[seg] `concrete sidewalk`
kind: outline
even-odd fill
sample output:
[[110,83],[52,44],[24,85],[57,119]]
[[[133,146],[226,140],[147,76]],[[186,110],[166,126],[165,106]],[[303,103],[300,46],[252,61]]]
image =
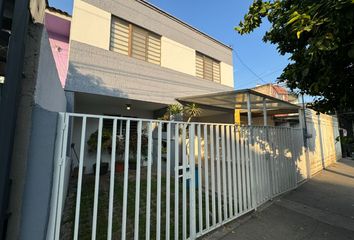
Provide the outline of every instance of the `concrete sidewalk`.
[[317,175],[297,189],[277,199],[268,207],[266,207],[250,215],[240,219],[205,237],[202,239],[245,240],[262,240],[266,239],[273,240],[305,240],[309,239],[314,240],[337,240],[354,239],[354,161],[343,159]]

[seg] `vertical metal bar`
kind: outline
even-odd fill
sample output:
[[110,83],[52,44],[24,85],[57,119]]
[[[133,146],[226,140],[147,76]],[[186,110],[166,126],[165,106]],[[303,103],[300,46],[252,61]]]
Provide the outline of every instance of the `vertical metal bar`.
[[281,130],[280,128],[276,130],[277,134],[276,135],[277,139],[276,144],[276,148],[278,152],[277,153],[276,163],[277,171],[277,179],[278,183],[277,188],[278,186],[278,192],[276,193],[280,193],[282,188],[281,169],[281,135]]
[[235,146],[236,142],[235,137],[235,126],[232,126],[231,129],[231,145],[232,169],[232,173],[233,185],[232,183],[233,189],[233,198],[234,212],[234,216],[236,216],[238,212],[237,209],[238,209],[237,204],[238,203],[237,198],[238,197],[237,190],[237,180],[236,163],[236,159]]
[[280,128],[280,139],[279,143],[280,155],[280,169],[279,173],[280,175],[281,193],[284,189],[284,164],[283,166],[284,160],[284,147],[283,130],[284,129]]
[[221,162],[220,157],[220,144],[219,129],[220,131],[219,125],[216,125],[216,140],[215,138],[216,144],[216,155],[217,173],[217,191],[218,209],[218,222],[221,223],[222,223],[222,210],[221,193],[222,192],[221,185],[221,170],[220,166]]
[[[265,200],[266,190],[267,185],[265,179],[266,181],[266,171],[265,166],[264,151],[262,150],[260,145],[258,143],[257,150],[257,157],[259,169],[259,172],[255,175],[257,175],[256,178],[258,178],[259,189],[258,189],[261,194],[261,201],[263,202]],[[258,132],[253,136],[257,136],[261,139],[262,137],[262,133],[263,133],[258,127]]]
[[292,189],[293,187],[293,176],[294,178],[293,169],[293,163],[292,165],[293,159],[293,141],[294,141],[292,133],[290,128],[287,129],[288,143],[288,154],[290,154],[289,158],[288,159],[288,173],[289,185],[289,189]]
[[227,178],[228,186],[228,191],[229,217],[230,219],[233,215],[233,198],[232,193],[233,193],[232,189],[232,185],[231,166],[231,151],[230,140],[231,142],[230,127],[232,126],[226,126],[226,141],[227,159],[227,172],[228,180]]
[[65,171],[67,162],[66,161],[67,146],[68,136],[69,115],[65,113],[64,117],[63,136],[62,148],[61,151],[59,167],[59,180],[58,195],[56,216],[55,225],[56,225],[55,232],[55,240],[59,240],[61,223],[64,193],[64,187]]
[[270,145],[270,161],[272,185],[271,200],[276,193],[276,187],[277,181],[276,176],[275,159],[275,154],[276,154],[274,146],[275,139],[274,136],[274,129],[269,127],[268,128],[268,137]]
[[298,186],[297,185],[298,179],[297,168],[298,170],[297,162],[297,158],[294,157],[296,156],[295,153],[298,152],[300,157],[300,153],[297,134],[298,134],[298,131],[294,129],[292,129],[292,134],[296,140],[296,141],[293,142],[292,149],[293,162],[294,174],[294,187]]
[[186,204],[187,199],[186,194],[187,172],[186,167],[187,169],[187,161],[186,157],[187,153],[186,146],[186,129],[188,125],[187,124],[183,124],[182,137],[182,154],[183,168],[182,187],[182,235],[183,239],[187,239],[187,202]]
[[[265,200],[266,190],[266,183],[265,179],[266,173],[264,157],[263,151],[262,150],[258,143],[257,146],[257,151],[256,149],[257,155],[256,160],[259,168],[257,174],[256,172],[256,176],[258,184],[259,187],[257,193],[258,191],[260,195],[259,202],[263,202]],[[257,133],[253,135],[256,136],[260,139],[262,139],[262,131],[260,131],[260,128],[257,128]]]
[[199,123],[197,126],[197,132],[198,150],[198,203],[199,221],[199,231],[201,232],[203,229],[203,211],[202,196],[203,198],[202,189],[202,166],[201,168],[202,162],[202,157],[201,138],[201,126]]
[[175,140],[174,138],[175,144],[175,150],[174,148],[175,156],[175,164],[174,168],[175,172],[175,198],[174,203],[175,203],[174,207],[175,213],[174,211],[175,224],[174,226],[175,240],[178,240],[179,238],[179,125],[177,122],[175,125]]
[[208,160],[209,162],[208,153],[208,136],[207,125],[204,125],[204,154],[205,172],[205,206],[206,224],[206,228],[209,229],[210,225],[209,203],[209,173]]
[[195,200],[195,150],[195,125],[196,124],[192,123],[189,130],[190,146],[189,145],[190,151],[189,157],[190,163],[190,171],[191,175],[190,184],[190,223],[189,221],[190,227],[190,239],[195,239],[196,237],[196,216],[195,205],[196,207]]
[[161,226],[161,161],[162,157],[161,153],[162,147],[162,122],[159,122],[158,125],[158,140],[157,159],[157,197],[156,216],[156,240],[160,240]]
[[98,139],[96,161],[96,167],[95,171],[96,171],[95,177],[95,181],[94,200],[93,214],[92,229],[92,234],[91,239],[94,240],[96,239],[97,218],[98,204],[99,185],[100,169],[101,150],[102,136],[103,119],[101,116],[99,119],[98,135]]
[[273,196],[277,194],[278,188],[278,178],[277,161],[277,134],[278,134],[275,128],[272,128],[271,140],[272,148],[272,153],[273,151],[272,158],[272,162],[273,178],[274,182],[273,186],[274,186]]
[[263,98],[263,120],[264,126],[267,126],[268,125],[267,118],[267,111],[266,102],[266,98]]
[[137,132],[137,150],[136,157],[137,161],[136,166],[136,184],[135,203],[135,213],[134,232],[134,239],[137,240],[139,239],[139,229],[140,209],[140,185],[141,165],[141,154],[142,134],[142,120],[138,121]]
[[263,152],[264,156],[264,160],[266,169],[266,176],[265,176],[267,184],[267,199],[268,201],[271,197],[271,185],[272,187],[271,178],[271,172],[269,158],[269,153],[268,155],[269,147],[268,130],[267,126],[263,127],[263,141],[265,142],[265,146]]
[[251,191],[250,172],[250,158],[249,151],[250,153],[249,147],[250,149],[249,135],[250,127],[247,127],[247,129],[245,139],[245,158],[246,164],[245,162],[246,176],[246,183],[247,189],[246,187],[247,193],[247,200],[246,207],[247,205],[247,210],[249,210],[251,206]]
[[248,125],[251,126],[252,124],[252,119],[251,104],[251,98],[250,93],[247,93],[247,111]]
[[[213,226],[217,225],[216,224],[216,208],[215,189],[215,166],[214,168],[215,163],[214,146],[214,126],[212,125],[210,125],[210,153],[211,171],[211,184],[212,192],[211,190],[212,198],[212,218]],[[205,173],[208,175],[209,173],[210,172]],[[209,214],[208,212],[207,214]]]
[[239,215],[242,211],[243,202],[242,195],[242,185],[241,166],[242,168],[241,161],[241,155],[240,136],[240,127],[238,126],[236,126],[236,130],[235,135],[236,139],[236,154],[237,174],[237,181],[238,199],[237,212]]
[[65,122],[64,113],[59,113],[57,120],[57,128],[56,126],[57,134],[55,140],[55,144],[56,144],[54,153],[54,157],[53,161],[54,165],[53,180],[51,194],[51,200],[50,207],[51,205],[50,215],[48,220],[47,239],[55,239],[60,236],[55,236],[56,232],[55,232],[57,227],[56,220],[59,214],[57,213],[58,205],[59,188],[60,182],[60,175],[61,177],[60,171],[61,165],[59,164],[61,159],[61,155],[63,150],[63,136],[65,128]]
[[80,210],[81,196],[82,182],[83,172],[83,168],[84,154],[85,154],[84,150],[86,141],[85,142],[86,126],[86,116],[84,116],[82,120],[82,126],[80,144],[80,151],[78,177],[77,190],[75,215],[74,234],[74,240],[77,240],[78,238],[79,223],[80,217]]
[[267,144],[267,148],[265,151],[267,164],[269,176],[268,174],[268,180],[269,184],[268,189],[268,198],[271,199],[272,199],[273,195],[273,184],[274,186],[273,174],[271,153],[272,147],[269,135],[269,127],[266,126],[265,129],[265,141]]
[[152,123],[150,120],[148,127],[148,152],[147,179],[147,197],[146,202],[147,200],[146,207],[146,232],[146,240],[150,240],[150,225],[151,197],[151,178],[152,158],[152,131],[153,131],[152,127]]
[[112,234],[113,214],[113,207],[114,193],[115,173],[115,167],[116,153],[116,149],[117,129],[117,119],[114,119],[113,122],[112,141],[111,159],[110,168],[111,166],[110,175],[110,183],[109,202],[108,222],[107,236],[107,240],[111,240],[112,238]]
[[280,143],[280,133],[281,135],[280,129],[275,129],[276,135],[276,145],[275,147],[277,151],[276,160],[275,158],[276,166],[277,188],[277,192],[278,194],[281,190],[281,183],[280,170],[281,172],[280,165],[280,147],[279,149]]
[[129,165],[129,153],[130,133],[130,120],[127,120],[126,125],[125,147],[125,152],[124,169],[123,198],[123,203],[122,210],[123,208],[122,219],[122,231],[121,240],[125,240],[126,236],[126,229],[127,213],[127,209],[128,189],[128,185]]
[[251,198],[250,199],[251,201],[249,205],[256,209],[257,208],[256,201],[256,194],[255,183],[254,162],[254,158],[255,158],[253,153],[254,141],[253,127],[250,127],[249,132],[249,137],[248,135],[249,141],[249,160],[250,178]]
[[[261,178],[261,173],[262,175],[261,168],[260,153],[259,142],[257,141],[255,141],[254,145],[255,159],[254,157],[255,161],[254,168],[256,173],[255,176],[255,180],[257,188],[256,194],[257,198],[257,203],[261,202],[262,196],[262,194],[261,193],[263,188]],[[258,128],[254,128],[254,136],[258,136],[259,138],[259,128],[257,127]]]
[[295,184],[296,180],[296,173],[295,175],[296,170],[294,166],[295,164],[295,141],[295,133],[294,129],[289,128],[288,130],[289,132],[289,136],[291,136],[291,138],[289,140],[290,147],[289,147],[291,155],[290,162],[290,170],[289,175],[290,173],[291,186],[289,187],[293,188],[297,185]]
[[290,174],[290,172],[293,173],[289,170],[291,170],[291,165],[290,167],[291,161],[291,159],[289,155],[290,150],[291,146],[290,139],[291,141],[291,136],[289,134],[289,128],[285,129],[286,133],[286,137],[285,137],[287,145],[286,147],[287,151],[286,161],[287,165],[287,174],[288,186],[287,186],[289,190],[291,187],[291,180],[292,174]]
[[286,137],[287,132],[287,128],[284,128],[284,160],[284,168],[285,166],[284,172],[285,178],[284,178],[286,186],[285,190],[289,189],[289,184],[290,186],[289,179],[289,164],[288,166],[289,161],[287,154],[286,150],[288,150],[289,144],[288,145],[289,137]]
[[228,212],[227,193],[226,168],[226,162],[225,143],[225,126],[223,125],[221,125],[221,135],[222,153],[222,175],[223,179],[222,183],[223,189],[223,199],[224,219],[225,221],[228,217]]
[[247,208],[247,197],[246,192],[247,188],[246,177],[246,161],[245,146],[245,142],[244,135],[245,127],[242,127],[241,131],[240,129],[241,153],[241,160],[242,178],[242,212],[246,210]]
[[167,125],[167,131],[166,150],[167,148],[166,155],[167,153],[166,160],[166,240],[170,239],[170,185],[171,157],[171,124],[170,121]]

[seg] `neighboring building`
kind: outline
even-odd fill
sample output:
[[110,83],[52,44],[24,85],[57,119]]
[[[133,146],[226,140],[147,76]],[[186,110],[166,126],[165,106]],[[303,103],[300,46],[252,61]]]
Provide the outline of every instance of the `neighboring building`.
[[298,102],[298,97],[294,94],[290,92],[284,87],[281,86],[277,84],[268,83],[270,84],[258,85],[252,89],[256,91],[267,95],[276,98],[295,104],[299,103]]
[[[232,49],[227,46],[145,1],[109,0],[98,1],[86,0],[74,0],[73,13],[71,25],[69,67],[68,76],[65,86],[68,98],[71,102],[70,109],[75,112],[154,118],[158,117],[166,106],[172,103],[176,103],[176,98],[195,95],[233,90],[234,83],[233,76]],[[125,109],[128,104],[131,110]]]
[[66,80],[68,70],[69,50],[70,27],[71,23],[71,16],[67,13],[57,9],[51,7],[47,7],[45,14],[45,26],[47,31],[50,44],[55,62],[58,73],[62,86],[64,87]]
[[[294,104],[298,104],[299,103],[298,98],[296,95],[288,91],[286,88],[276,84],[268,83],[270,84],[259,85],[253,88],[252,89],[263,94]],[[275,126],[294,127],[299,127],[299,118],[298,114],[291,113],[293,114],[277,114],[268,117],[268,121],[271,125]],[[261,118],[255,118],[254,120],[255,124],[263,122]]]

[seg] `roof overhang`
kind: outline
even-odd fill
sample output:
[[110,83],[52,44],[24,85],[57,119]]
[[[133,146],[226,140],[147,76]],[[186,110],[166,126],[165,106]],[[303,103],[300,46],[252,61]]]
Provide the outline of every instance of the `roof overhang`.
[[201,95],[185,97],[176,100],[182,103],[196,103],[202,107],[209,108],[207,107],[222,109],[226,111],[235,110],[240,110],[242,114],[248,111],[248,96],[250,99],[250,107],[252,114],[262,114],[265,108],[269,115],[281,114],[290,113],[297,113],[300,108],[300,106],[263,94],[258,92],[251,89],[241,89],[243,90],[238,90],[222,92],[210,94]]

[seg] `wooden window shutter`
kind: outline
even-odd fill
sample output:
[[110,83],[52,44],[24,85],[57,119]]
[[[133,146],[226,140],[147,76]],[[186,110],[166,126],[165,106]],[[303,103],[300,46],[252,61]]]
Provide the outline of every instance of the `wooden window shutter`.
[[220,73],[220,62],[217,61],[209,57],[198,52],[196,52],[196,76],[204,79],[214,81],[219,83],[221,82]]
[[111,25],[110,46],[110,50],[116,52],[126,55],[130,54],[129,53],[129,23],[123,20],[116,17],[112,17]]
[[213,60],[211,58],[204,56],[204,79],[209,80],[213,80]]
[[158,35],[126,21],[112,15],[111,25],[110,50],[116,52],[133,57],[137,59],[160,65],[161,63],[161,37]]
[[151,33],[148,34],[147,45],[147,61],[152,63],[160,65],[161,59],[161,39],[158,35]]
[[146,48],[147,40],[147,31],[139,27],[135,26],[133,26],[132,31],[132,39],[131,56],[137,59],[147,61],[147,46]]
[[196,75],[197,77],[204,78],[204,72],[203,68],[204,70],[203,64],[204,66],[203,61],[204,63],[203,59],[203,55],[199,54],[201,53],[196,53]]
[[215,61],[213,61],[213,81],[220,83],[221,82],[220,75],[220,63]]

